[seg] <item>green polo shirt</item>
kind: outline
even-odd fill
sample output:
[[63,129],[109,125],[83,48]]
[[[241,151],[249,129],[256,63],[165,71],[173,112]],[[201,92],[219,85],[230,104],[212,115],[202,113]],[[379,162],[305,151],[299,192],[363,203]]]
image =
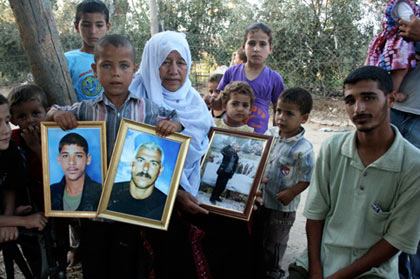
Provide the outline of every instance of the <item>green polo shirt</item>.
[[[361,161],[355,143],[355,131],[330,137],[323,143],[315,166],[305,207],[304,216],[314,220],[325,220],[321,249],[321,258],[325,277],[329,276],[340,269],[349,265],[362,256],[375,244],[383,238],[396,248],[407,253],[415,253],[420,235],[420,151],[403,138],[396,128],[392,126],[396,135],[393,143],[387,152],[374,162],[365,167]],[[377,276],[381,278],[398,278],[397,255],[377,268],[373,268],[362,275]],[[298,265],[308,269],[307,251],[305,251],[297,261]]]

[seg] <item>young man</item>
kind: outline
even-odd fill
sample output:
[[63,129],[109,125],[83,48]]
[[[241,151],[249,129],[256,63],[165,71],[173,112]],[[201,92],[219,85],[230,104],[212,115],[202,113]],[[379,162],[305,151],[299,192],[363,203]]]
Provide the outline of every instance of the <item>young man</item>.
[[290,268],[290,278],[398,278],[397,255],[400,250],[411,253],[416,251],[420,233],[420,221],[418,214],[420,207],[420,189],[419,185],[420,151],[404,139],[396,128],[390,124],[390,109],[395,102],[392,81],[387,72],[377,67],[367,66],[358,69],[349,74],[344,83],[344,99],[347,113],[356,127],[356,131],[330,137],[323,143],[316,163],[304,212],[307,219],[306,227],[308,243],[308,250]]
[[69,68],[70,75],[72,79],[72,83],[77,96],[78,102],[87,99],[94,99],[103,93],[103,88],[94,75],[91,65],[94,63],[94,48],[97,41],[107,34],[110,28],[109,17],[109,11],[103,2],[98,0],[85,0],[77,5],[74,26],[76,30],[79,34],[82,40],[82,47],[79,49],[72,50],[65,53],[65,57]]
[[131,163],[131,180],[117,183],[113,187],[108,207],[109,210],[130,214],[138,215],[138,216],[157,220],[161,219],[166,199],[166,195],[155,187],[155,183],[164,169],[163,165],[164,154],[162,148],[154,142],[148,142],[140,145],[137,150],[136,154]]
[[91,156],[88,152],[88,143],[82,136],[76,133],[69,133],[60,140],[59,147],[59,153],[57,156],[57,160],[63,171],[64,175],[60,182],[51,185],[51,206],[52,210],[89,211],[96,211],[98,205],[102,190],[101,184],[94,181],[90,178],[86,172],[86,166],[91,164]]

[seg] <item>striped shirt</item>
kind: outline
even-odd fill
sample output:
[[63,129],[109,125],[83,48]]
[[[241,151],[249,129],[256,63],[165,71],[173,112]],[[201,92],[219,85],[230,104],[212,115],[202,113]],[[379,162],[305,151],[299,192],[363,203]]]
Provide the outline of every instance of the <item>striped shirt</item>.
[[78,121],[106,121],[107,158],[109,163],[118,132],[121,119],[124,118],[156,126],[159,121],[165,119],[170,119],[180,122],[178,118],[175,110],[168,110],[158,106],[150,100],[137,96],[130,92],[121,108],[118,110],[112,102],[103,94],[97,98],[92,100],[86,100],[76,103],[71,106],[59,106],[55,105],[50,109],[55,110],[62,110],[71,111],[75,116]]
[[290,138],[279,138],[279,127],[272,127],[264,134],[273,136],[273,145],[267,165],[264,177],[270,179],[265,186],[263,194],[265,208],[286,212],[292,212],[296,211],[300,200],[300,195],[298,195],[286,206],[281,203],[276,197],[279,192],[293,187],[300,182],[308,182],[310,181],[315,159],[313,149],[313,144],[304,138],[305,131],[302,127],[302,131],[295,136]]

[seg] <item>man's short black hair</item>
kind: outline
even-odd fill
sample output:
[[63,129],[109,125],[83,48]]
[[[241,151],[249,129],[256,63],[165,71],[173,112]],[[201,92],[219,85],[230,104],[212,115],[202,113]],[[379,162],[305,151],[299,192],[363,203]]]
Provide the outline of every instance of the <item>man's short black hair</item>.
[[108,25],[109,21],[109,11],[105,4],[102,1],[98,0],[85,0],[83,1],[77,5],[76,10],[75,22],[78,24],[83,14],[88,13],[103,13],[105,16],[105,20]]
[[136,59],[136,55],[135,50],[131,41],[125,37],[121,35],[115,34],[111,35],[106,35],[99,40],[96,44],[94,50],[94,58],[95,62],[96,62],[103,48],[103,47],[111,45],[115,47],[126,47],[131,49],[133,57],[133,63],[135,63]]
[[296,104],[299,108],[299,110],[302,115],[310,113],[312,109],[313,103],[312,97],[310,93],[306,90],[302,88],[298,87],[293,87],[295,88],[290,88],[281,93],[277,101],[281,101],[285,103]]
[[66,145],[76,145],[82,147],[86,155],[87,153],[88,155],[88,144],[84,137],[76,133],[69,133],[62,138],[59,143],[59,152],[61,153],[62,148]]
[[378,88],[384,92],[385,96],[392,92],[393,88],[393,83],[391,77],[386,70],[379,67],[373,66],[363,66],[351,72],[345,79],[343,83],[343,90],[346,84],[353,85],[360,81],[365,80],[369,80],[376,81],[378,85]]

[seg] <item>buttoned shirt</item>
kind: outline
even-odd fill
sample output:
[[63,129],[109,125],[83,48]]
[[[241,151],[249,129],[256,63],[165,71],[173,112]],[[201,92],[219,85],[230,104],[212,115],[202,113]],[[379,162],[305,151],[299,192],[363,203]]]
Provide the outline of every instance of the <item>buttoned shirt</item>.
[[264,206],[271,209],[286,212],[292,212],[296,211],[300,201],[300,195],[297,195],[288,205],[284,205],[275,197],[278,193],[284,190],[292,188],[300,182],[308,182],[310,181],[315,159],[313,149],[313,145],[308,140],[304,138],[305,129],[303,127],[301,132],[294,136],[289,138],[279,138],[279,127],[272,127],[264,133],[273,137],[273,142],[264,177],[269,179],[264,188],[263,194],[264,202]]
[[168,110],[158,106],[150,100],[137,96],[130,92],[119,111],[115,106],[104,94],[93,100],[87,100],[73,104],[72,106],[62,106],[62,107],[54,105],[52,109],[58,109],[70,111],[73,113],[78,121],[106,121],[107,157],[109,163],[122,117],[124,118],[152,125],[156,125],[160,120],[169,119],[179,121],[175,110]]
[[[397,129],[392,125],[395,136],[394,141],[389,149],[380,158],[365,167],[359,156],[356,146],[356,132],[351,132],[327,138],[321,148],[314,170],[304,211],[304,217],[315,220],[325,220],[323,231],[321,247],[321,261],[323,265],[324,278],[349,265],[362,256],[382,238],[396,248],[407,253],[415,253],[420,234],[420,151],[403,138]],[[397,254],[380,266],[369,270],[362,275],[376,276],[380,278],[398,278]],[[307,251],[297,261],[298,265],[308,268]]]

